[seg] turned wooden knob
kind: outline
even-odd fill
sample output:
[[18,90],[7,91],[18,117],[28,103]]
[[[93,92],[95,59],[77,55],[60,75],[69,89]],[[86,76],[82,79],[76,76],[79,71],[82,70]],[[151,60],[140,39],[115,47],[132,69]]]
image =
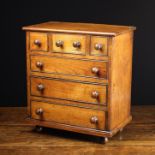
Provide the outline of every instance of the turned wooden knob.
[[39,84],[37,87],[38,91],[43,91],[45,88],[43,84]]
[[97,99],[99,96],[99,92],[95,91],[93,91],[91,95],[92,95],[92,97]]
[[39,108],[35,111],[37,115],[42,115],[43,113],[43,109],[41,108]]
[[80,48],[81,44],[79,41],[75,41],[74,43],[73,41],[73,47],[78,48]]
[[56,46],[59,47],[63,47],[63,43],[64,45],[63,41],[59,40],[56,42]]
[[98,43],[96,44],[95,45],[95,49],[98,50],[102,50],[103,46],[103,44]]
[[34,44],[38,46],[41,46],[41,41],[37,39],[35,41],[34,39]]
[[92,116],[94,117],[91,117],[90,122],[96,124],[98,123],[98,118],[96,116]]
[[92,73],[97,74],[99,73],[99,68],[97,67],[93,67],[92,69]]
[[36,65],[38,68],[42,68],[43,67],[43,63],[39,61],[38,62],[37,60]]

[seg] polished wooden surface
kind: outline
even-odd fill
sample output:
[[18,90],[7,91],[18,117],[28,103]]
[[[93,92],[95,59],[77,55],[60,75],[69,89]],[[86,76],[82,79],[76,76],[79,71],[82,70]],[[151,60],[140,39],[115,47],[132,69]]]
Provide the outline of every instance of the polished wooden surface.
[[103,35],[107,35],[114,36],[130,31],[135,30],[135,27],[131,26],[126,26],[112,25],[100,24],[84,23],[80,23],[62,22],[48,22],[44,23],[28,26],[23,27],[23,30],[43,31],[61,32],[70,33],[77,33],[88,34],[92,34],[99,35],[97,34]]
[[30,90],[30,79],[29,81],[30,75],[30,67],[31,69],[30,64],[30,50],[31,52],[30,47],[30,32],[26,32],[26,74],[27,72],[26,76],[27,88],[27,114],[30,115],[30,110],[31,112],[30,107],[30,95],[31,97]]
[[[28,117],[38,118],[38,114],[42,113],[45,105],[45,114],[45,120],[51,120],[53,122],[32,120],[34,124],[54,128],[62,129],[104,137],[111,137],[124,127],[131,121],[132,117],[130,114],[131,79],[132,57],[132,40],[134,27],[105,25],[97,24],[50,22],[32,26],[22,28],[27,31],[27,75],[28,97]],[[103,125],[100,129],[92,130],[91,126],[86,123],[87,116],[83,118],[83,123],[78,126],[72,117],[67,117],[68,113],[67,108],[72,112],[76,109],[80,114],[80,109],[83,114],[89,111],[92,115],[91,122],[98,122],[102,118]],[[30,106],[30,104],[32,97],[36,97],[40,98],[40,104],[38,107]],[[99,118],[93,114],[93,110],[91,108],[101,111],[104,116]],[[66,102],[62,101],[68,101],[78,104],[74,104],[76,108],[68,107],[72,105],[67,104],[64,112],[62,109]],[[48,107],[49,103],[56,109],[55,115],[51,114],[47,107]],[[59,100],[59,106],[55,106],[55,100]],[[56,113],[60,113],[62,110],[65,115],[56,115]],[[97,107],[90,106],[84,107],[84,106],[89,104],[93,104]],[[60,123],[60,118],[65,121]],[[77,118],[77,113],[73,116]],[[59,121],[54,122],[54,118]],[[44,103],[48,100],[48,104]],[[79,108],[81,105],[84,108]]]
[[17,108],[13,107],[7,108],[0,108],[0,154],[3,155],[45,155],[49,154],[54,155],[79,155],[83,154],[92,155],[104,155],[102,154],[111,155],[116,155],[114,154],[123,155],[154,155],[155,153],[155,106],[133,106],[132,109],[133,120],[124,130],[113,137],[110,140],[107,144],[103,144],[99,137],[95,137],[81,134],[75,133],[59,130],[44,128],[42,132],[38,133],[39,132],[34,131],[34,127],[33,124],[28,124],[24,119],[27,115],[26,108]]
[[[96,36],[92,36],[91,39],[91,46],[90,53],[91,55],[106,56],[108,51],[108,41],[107,37]],[[96,48],[100,45],[101,48]]]
[[[104,86],[102,85],[91,84],[83,83],[76,82],[58,79],[50,79],[44,78],[32,77],[31,80],[31,95],[36,96],[38,96],[50,98],[58,98],[68,100],[79,101],[88,103],[101,104],[106,104],[107,92],[107,87],[105,84]],[[43,85],[44,86],[44,90],[39,91],[37,88],[39,84]],[[95,97],[92,96],[92,94],[95,90],[96,91],[99,93],[99,96],[95,98]]]
[[[47,34],[45,33],[31,32],[30,35],[30,49],[32,50],[47,51],[48,49],[48,41]],[[38,41],[38,45],[37,43]]]
[[[82,127],[99,129],[104,130],[105,128],[105,113],[104,111],[100,111],[88,109],[81,108],[77,107],[61,105],[55,104],[51,104],[44,102],[40,102],[32,101],[31,104],[32,114],[31,114],[33,119],[37,119],[41,121],[47,121],[61,123],[69,125],[82,126]],[[91,120],[95,117],[99,120],[96,123],[92,121]],[[39,111],[41,108],[42,113],[37,113],[38,109]]]
[[109,100],[108,104],[109,112],[108,114],[109,118],[109,129],[111,130],[117,127],[117,125],[121,123],[125,120],[130,117],[130,113],[131,95],[131,86],[132,66],[132,50],[133,34],[131,31],[130,33],[126,33],[115,37],[112,41],[112,46],[109,55],[110,55],[109,82]]
[[84,102],[80,102],[65,100],[59,99],[45,98],[35,96],[31,96],[30,99],[30,100],[37,101],[42,101],[46,102],[51,103],[62,105],[66,105],[70,106],[81,107],[88,109],[93,109],[98,110],[96,109],[100,110],[107,111],[107,107],[103,105],[99,104],[92,104]]
[[[61,74],[71,76],[69,75],[80,76],[90,77],[103,78],[107,79],[107,63],[102,61],[99,62],[97,61],[92,60],[92,61],[81,60],[69,59],[58,57],[51,57],[38,55],[35,55],[31,56],[31,71],[35,71],[44,73],[48,73]],[[43,63],[42,64],[42,66],[37,66],[37,62]],[[95,68],[99,69],[97,70],[99,71],[95,72]],[[73,78],[74,80],[74,77]]]
[[[77,35],[61,34],[52,34],[50,41],[51,49],[49,49],[53,52],[69,53],[76,54],[83,54],[85,55],[87,49],[86,46],[88,46],[86,42],[86,36],[82,35]],[[74,42],[80,42],[80,46],[77,48],[76,49],[73,45]],[[62,41],[63,43],[64,44],[60,47],[56,45],[57,40],[58,41]]]

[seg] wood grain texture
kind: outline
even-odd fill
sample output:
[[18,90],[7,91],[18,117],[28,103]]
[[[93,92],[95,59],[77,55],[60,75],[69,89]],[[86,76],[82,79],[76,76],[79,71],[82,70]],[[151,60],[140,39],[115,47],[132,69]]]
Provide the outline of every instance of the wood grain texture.
[[132,155],[130,154],[139,155],[154,155],[155,153],[155,106],[133,106],[132,109],[133,121],[127,126],[123,132],[118,134],[110,139],[109,143],[105,145],[102,144],[100,138],[76,133],[58,130],[52,129],[44,128],[42,132],[38,133],[34,130],[33,124],[29,124],[23,119],[26,115],[27,111],[25,107],[19,108],[15,107],[5,108],[0,108],[0,154],[3,155],[44,155],[48,154],[55,155],[71,155],[69,154],[76,155],[86,154],[91,155],[115,154],[124,155]]
[[49,103],[53,104],[52,103],[60,105],[63,105],[77,107],[82,107],[87,109],[91,109],[103,111],[107,111],[107,107],[103,105],[97,104],[93,104],[82,102],[77,102],[65,100],[59,99],[45,98],[36,96],[32,96],[31,95],[30,100],[36,101],[40,101]]
[[76,59],[92,60],[96,60],[103,61],[101,60],[105,61],[109,60],[108,56],[102,56],[94,55],[90,55],[90,51],[89,49],[86,53],[86,55],[81,55],[75,54],[77,55],[70,53],[68,53],[64,54],[66,53],[54,52],[50,52],[40,51],[34,50],[36,51],[31,51],[30,54],[33,55],[35,54],[36,55],[52,56],[59,57],[69,58]]
[[[105,128],[105,113],[104,111],[100,111],[87,109],[75,107],[69,106],[65,106],[53,104],[48,103],[44,102],[31,101],[31,108],[32,113],[31,115],[33,119],[37,119],[41,121],[48,121],[53,122],[66,124],[71,125],[79,126],[89,128],[93,128],[101,130],[104,130]],[[36,110],[39,109],[40,107],[43,111],[43,113],[42,115],[38,115],[36,114]],[[92,116],[93,117],[97,117],[98,121],[97,123],[91,123]]]
[[[48,38],[46,33],[32,32],[30,34],[30,50],[33,50],[46,51],[48,50]],[[35,41],[39,41],[40,44],[38,45],[35,44]]]
[[124,26],[112,25],[100,24],[84,23],[80,23],[62,22],[47,22],[45,23],[44,23],[28,26],[23,27],[23,30],[38,31],[50,31],[55,32],[72,33],[90,34],[99,35],[104,35],[115,36],[126,32],[135,30],[135,27],[131,26]]
[[[68,59],[57,57],[50,57],[37,55],[35,56],[31,56],[31,71],[34,71],[48,73],[61,74],[71,76],[69,75],[80,76],[90,77],[103,78],[107,79],[107,63],[102,61],[98,62],[99,61],[90,61],[82,60]],[[95,73],[92,72],[92,70],[94,67],[99,69],[99,72],[95,74]],[[36,64],[37,62],[41,62],[43,65],[41,68],[37,67]]]
[[30,91],[30,79],[29,81],[30,77],[30,56],[29,58],[30,54],[30,33],[28,32],[26,32],[26,75],[27,89],[27,112],[29,116],[30,114],[30,94],[31,96]]
[[[90,54],[92,55],[105,56],[109,53],[106,52],[108,52],[107,48],[108,50],[108,38],[107,37],[97,36],[92,36],[91,39],[91,45]],[[96,50],[95,47],[96,44],[101,44],[103,46],[101,50]]]
[[[110,137],[114,135],[128,124],[132,118],[130,113],[131,91],[132,54],[132,40],[134,27],[110,25],[98,24],[70,23],[58,22],[50,22],[22,28],[27,31],[27,62],[28,110],[30,115],[30,109],[34,118],[35,108],[30,108],[30,101],[34,99],[36,103],[40,102],[40,106],[45,107],[46,114],[45,112],[46,119],[52,120],[52,122],[32,120],[35,125],[40,125],[48,127],[55,128],[104,137]],[[84,121],[81,126],[71,126],[73,118],[67,118],[68,113],[67,109],[73,112],[76,108],[80,111],[83,107],[83,114],[89,111],[91,113],[94,107],[99,112],[104,111],[106,116],[104,117],[105,121],[104,131],[95,131],[90,128],[84,129],[83,126],[87,126],[87,123]],[[54,106],[54,99],[60,102],[52,109],[57,111],[54,113],[60,113],[62,110],[64,114],[66,109],[67,114],[63,116],[68,124],[63,125],[63,122],[58,124],[54,123],[52,119],[53,118],[57,119],[60,123],[61,115],[53,115],[48,108],[48,105]],[[66,105],[65,111],[63,108]],[[32,104],[36,106],[38,104]]]
[[[31,95],[36,96],[56,98],[64,99],[68,100],[79,101],[89,103],[100,104],[104,105],[106,104],[107,90],[106,86],[97,85],[93,84],[89,84],[76,82],[69,81],[65,80],[66,81],[59,79],[50,79],[33,77],[31,79]],[[37,90],[37,86],[40,84],[43,84],[45,88],[42,92]],[[96,91],[99,93],[99,97],[98,98],[94,98],[93,99],[92,94],[95,90]]]
[[87,78],[83,76],[77,76],[71,75],[67,76],[69,75],[59,74],[54,74],[42,72],[31,72],[31,74],[30,72],[31,76],[37,76],[44,77],[53,78],[67,80],[74,80],[76,82],[77,80],[77,82],[81,81],[91,83],[103,84],[108,85],[108,79],[99,78],[93,77],[95,78]]
[[108,107],[109,111],[108,115],[109,121],[109,129],[111,130],[118,126],[120,124],[125,120],[130,117],[131,94],[131,86],[132,66],[132,49],[133,33],[129,32],[131,33],[126,33],[122,35],[116,36],[118,37],[113,38],[110,56],[109,81],[109,102]]
[[[88,45],[86,41],[86,36],[84,35],[79,35],[63,34],[51,34],[50,41],[49,39],[50,43],[49,43],[51,48],[50,49],[51,52],[69,53],[76,54],[81,54],[85,55],[86,53],[86,51],[88,47],[85,46],[89,46]],[[73,43],[75,42],[80,42],[80,47],[78,48],[73,47]],[[61,41],[63,42],[63,46],[61,47],[57,47],[56,44],[57,41]]]

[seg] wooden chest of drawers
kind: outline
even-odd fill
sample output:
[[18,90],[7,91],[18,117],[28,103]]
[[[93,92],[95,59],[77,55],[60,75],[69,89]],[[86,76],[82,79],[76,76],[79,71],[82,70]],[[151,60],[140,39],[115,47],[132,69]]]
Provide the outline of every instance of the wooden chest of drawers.
[[107,137],[111,137],[124,127],[128,123],[131,121],[130,107],[131,97],[131,84],[132,62],[132,48],[134,27],[97,24],[76,23],[54,22],[49,22],[45,23],[23,27],[26,32],[27,64],[27,85],[28,107],[28,114],[30,119],[35,125],[61,129],[103,137],[107,140]]

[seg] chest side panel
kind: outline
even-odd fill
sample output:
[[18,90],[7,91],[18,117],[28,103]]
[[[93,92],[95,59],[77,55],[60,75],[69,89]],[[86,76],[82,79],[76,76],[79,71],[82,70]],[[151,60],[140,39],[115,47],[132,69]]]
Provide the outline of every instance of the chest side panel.
[[113,38],[112,48],[111,49],[110,55],[109,82],[109,103],[108,107],[109,111],[108,115],[109,121],[109,129],[113,129],[124,122],[131,117],[130,114],[131,91],[131,85],[132,65],[132,47],[133,33],[126,33]]

